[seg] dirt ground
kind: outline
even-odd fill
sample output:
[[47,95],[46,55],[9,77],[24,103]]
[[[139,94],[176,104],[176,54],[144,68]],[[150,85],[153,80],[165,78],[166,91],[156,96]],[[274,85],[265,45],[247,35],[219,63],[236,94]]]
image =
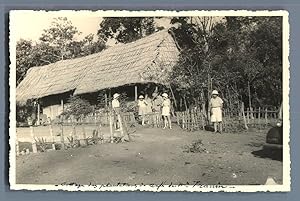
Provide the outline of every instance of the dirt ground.
[[[116,185],[119,182],[131,184],[160,184],[163,182],[166,184],[193,184],[196,182],[203,184],[239,185],[248,184],[264,184],[269,175],[278,183],[282,183],[282,163],[281,159],[274,155],[265,153],[262,149],[262,144],[264,143],[266,131],[245,132],[232,134],[232,133],[215,134],[207,131],[187,132],[179,128],[174,127],[172,130],[163,130],[159,128],[138,128],[131,136],[133,141],[124,143],[114,144],[107,143],[94,145],[83,148],[78,148],[18,156],[16,162],[16,180],[17,184],[59,184],[67,183],[86,184],[104,184],[108,183]],[[189,153],[185,151],[190,144],[196,140],[201,140],[202,153]]]

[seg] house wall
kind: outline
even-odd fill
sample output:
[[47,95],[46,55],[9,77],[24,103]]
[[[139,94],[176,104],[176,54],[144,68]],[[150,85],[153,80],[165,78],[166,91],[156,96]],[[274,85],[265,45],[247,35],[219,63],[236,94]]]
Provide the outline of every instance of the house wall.
[[57,117],[63,112],[67,102],[72,93],[73,92],[68,92],[66,93],[48,96],[41,99],[41,103],[42,113],[43,114],[47,115],[47,118],[50,117],[52,121],[53,120]]
[[51,105],[43,108],[43,112],[42,113],[48,116],[47,117],[47,118],[50,117],[51,119],[52,120],[59,116],[63,111],[63,109],[62,105]]

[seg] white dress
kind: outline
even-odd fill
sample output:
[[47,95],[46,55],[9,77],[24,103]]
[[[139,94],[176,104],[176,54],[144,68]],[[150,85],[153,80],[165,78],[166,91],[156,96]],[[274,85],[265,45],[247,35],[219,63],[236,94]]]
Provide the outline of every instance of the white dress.
[[170,99],[165,99],[162,104],[162,116],[170,116],[170,103],[171,105]]

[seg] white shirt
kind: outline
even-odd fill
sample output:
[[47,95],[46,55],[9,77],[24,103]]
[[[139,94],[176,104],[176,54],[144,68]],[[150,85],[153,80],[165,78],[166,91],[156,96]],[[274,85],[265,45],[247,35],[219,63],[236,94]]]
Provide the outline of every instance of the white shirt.
[[113,99],[112,102],[112,108],[119,108],[120,107],[120,103],[119,100],[115,99]]

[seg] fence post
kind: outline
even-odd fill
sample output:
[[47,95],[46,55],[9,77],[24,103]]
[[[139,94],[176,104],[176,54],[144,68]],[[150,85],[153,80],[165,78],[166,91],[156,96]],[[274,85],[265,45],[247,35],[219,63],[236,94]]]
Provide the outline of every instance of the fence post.
[[243,118],[245,129],[249,130],[248,129],[245,113],[244,110],[244,104],[242,101],[242,105],[241,110]]
[[261,119],[260,121],[261,115],[261,110],[259,106],[258,111],[258,124],[259,130],[261,125]]
[[190,114],[188,109],[187,112],[187,120],[186,118],[187,125],[187,129],[189,132],[190,128]]
[[62,149],[61,147],[62,150],[65,149],[64,138],[63,126],[63,122],[61,122],[60,127],[61,133],[60,138]]
[[268,112],[267,114],[268,111],[266,107],[265,112],[265,122],[266,126],[268,123]]
[[110,131],[110,142],[113,143],[114,141],[114,136],[113,123],[114,123],[112,117],[112,111],[110,111],[108,117],[109,115],[109,119]]
[[250,107],[250,117],[253,121],[254,117],[254,112],[253,107]]
[[33,126],[30,126],[30,130],[32,141],[32,147],[33,153],[37,153],[37,147],[35,139],[34,131]]
[[247,118],[247,123],[249,124],[250,121],[249,116],[249,109],[248,107],[246,112]]
[[185,129],[185,125],[184,112],[181,112],[181,128]]

